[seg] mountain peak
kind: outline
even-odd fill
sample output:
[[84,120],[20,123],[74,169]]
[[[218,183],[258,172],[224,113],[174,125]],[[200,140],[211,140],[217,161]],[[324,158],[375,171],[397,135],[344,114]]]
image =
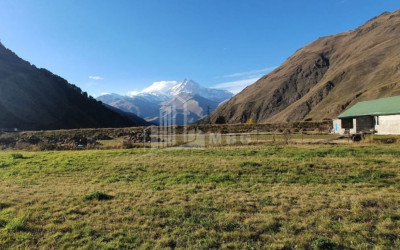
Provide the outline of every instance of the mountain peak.
[[199,84],[193,80],[189,78],[185,78],[181,83],[183,85],[192,85],[199,86]]
[[154,98],[164,100],[183,94],[197,95],[217,102],[221,102],[232,97],[233,94],[225,90],[214,89],[208,88],[202,86],[198,83],[191,79],[187,77],[182,82],[174,81],[164,81],[154,82],[153,84],[139,92],[130,92],[127,96],[134,97],[139,96],[152,99],[154,102]]
[[196,94],[200,94],[201,91],[205,89],[205,88],[200,86],[199,84],[192,80],[188,78],[187,78],[183,81],[181,82],[176,85],[172,88],[170,93],[174,96],[178,95],[182,93]]

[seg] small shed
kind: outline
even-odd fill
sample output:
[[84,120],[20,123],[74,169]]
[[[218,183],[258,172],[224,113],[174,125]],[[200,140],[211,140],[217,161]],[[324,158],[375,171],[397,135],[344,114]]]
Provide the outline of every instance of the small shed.
[[337,119],[333,119],[333,128],[335,133],[344,134],[347,129],[351,134],[374,130],[379,134],[400,134],[400,96],[393,96],[395,97],[384,98],[368,101],[359,102],[339,115]]

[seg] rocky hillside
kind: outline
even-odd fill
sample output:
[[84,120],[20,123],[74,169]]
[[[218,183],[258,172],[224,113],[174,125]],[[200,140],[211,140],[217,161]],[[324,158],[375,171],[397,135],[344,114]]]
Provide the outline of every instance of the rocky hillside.
[[53,74],[45,69],[39,69],[18,57],[16,54],[6,48],[0,43],[0,129],[11,129],[15,128],[27,130],[66,129],[75,128],[122,127],[148,124],[143,119],[139,118],[132,120],[132,117],[128,117],[117,113],[107,108],[101,103],[90,97],[80,89],[74,85],[69,84],[65,79]]
[[310,120],[321,120],[327,118],[333,118],[349,107],[360,101],[396,95],[400,95],[400,10],[392,13],[387,12],[369,21],[357,29],[331,36],[320,38],[314,42],[300,49],[279,67],[250,86],[222,105],[203,122],[214,123],[219,116],[224,116],[226,121],[230,123],[238,123],[247,122],[250,118],[258,122],[280,122]]

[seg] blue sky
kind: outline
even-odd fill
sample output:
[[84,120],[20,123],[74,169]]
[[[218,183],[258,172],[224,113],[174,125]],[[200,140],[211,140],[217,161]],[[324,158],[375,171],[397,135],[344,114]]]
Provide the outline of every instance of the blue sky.
[[95,96],[103,92],[126,93],[143,89],[155,81],[172,80],[182,80],[189,77],[205,86],[212,87],[218,86],[236,90],[253,79],[261,76],[282,63],[299,48],[320,37],[353,29],[385,11],[393,11],[400,8],[400,2],[396,0],[389,1],[381,0],[312,0],[308,1],[282,0],[117,0],[0,0],[0,38],[3,44],[36,66],[46,68]]

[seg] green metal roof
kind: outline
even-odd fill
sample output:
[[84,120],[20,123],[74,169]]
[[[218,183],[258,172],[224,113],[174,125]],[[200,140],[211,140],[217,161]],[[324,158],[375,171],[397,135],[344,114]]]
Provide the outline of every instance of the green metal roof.
[[396,96],[392,97],[384,98],[368,101],[359,102],[344,112],[339,115],[338,118],[343,118],[363,116],[370,115],[374,116],[379,115],[385,115],[400,114],[400,96]]

